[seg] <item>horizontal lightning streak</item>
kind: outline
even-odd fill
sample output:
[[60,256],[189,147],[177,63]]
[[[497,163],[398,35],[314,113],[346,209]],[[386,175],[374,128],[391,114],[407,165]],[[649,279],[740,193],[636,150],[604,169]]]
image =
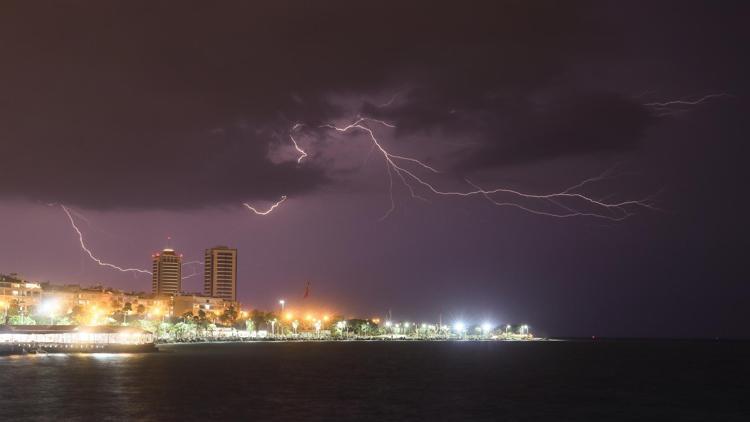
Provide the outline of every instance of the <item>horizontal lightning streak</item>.
[[191,265],[193,264],[204,265],[204,262],[196,260],[194,261],[189,261],[182,263],[182,266]]
[[[579,217],[589,217],[606,219],[614,221],[620,221],[634,215],[628,208],[638,207],[656,210],[647,200],[630,200],[615,202],[607,202],[603,200],[598,200],[575,191],[590,183],[600,181],[608,177],[609,171],[599,176],[587,179],[560,192],[545,194],[531,194],[507,188],[484,189],[468,181],[476,190],[462,191],[443,190],[419,177],[414,171],[405,168],[397,162],[409,162],[433,173],[440,173],[436,169],[415,158],[393,154],[384,148],[377,138],[373,130],[366,123],[373,122],[391,128],[395,126],[379,120],[361,117],[350,124],[345,126],[337,126],[333,124],[327,124],[320,126],[344,133],[357,129],[366,132],[375,147],[381,154],[386,162],[390,183],[390,193],[392,198],[393,190],[392,178],[394,172],[408,190],[413,198],[424,199],[416,193],[413,183],[436,195],[442,196],[465,197],[481,196],[497,206],[511,206],[534,214],[560,218]],[[525,200],[550,203],[562,211],[552,212],[533,208],[516,202],[500,202],[491,196],[502,194]],[[602,210],[597,212],[579,210],[570,204],[561,204],[566,200],[570,202],[578,202]],[[392,206],[382,218],[387,217],[394,210]]]
[[645,103],[644,106],[655,107],[666,107],[678,105],[698,105],[708,100],[715,98],[732,97],[732,95],[727,93],[715,93],[711,94],[708,94],[698,99],[694,100],[690,100],[684,99],[667,101],[663,102],[655,102]]
[[257,215],[259,215],[264,216],[269,214],[273,211],[284,202],[287,198],[287,196],[283,195],[280,200],[273,204],[266,210],[260,210],[254,207],[247,203],[243,203],[244,206]]

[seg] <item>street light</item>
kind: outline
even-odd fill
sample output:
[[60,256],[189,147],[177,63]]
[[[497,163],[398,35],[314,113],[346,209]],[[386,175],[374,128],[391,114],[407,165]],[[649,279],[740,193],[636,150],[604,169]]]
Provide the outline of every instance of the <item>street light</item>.
[[336,325],[336,327],[340,330],[342,335],[344,335],[344,328],[347,326],[346,321],[338,321]]
[[315,320],[314,326],[316,333],[316,337],[320,338],[319,337],[319,333],[321,328],[321,322],[322,321],[318,320],[316,322]]
[[44,302],[41,307],[41,312],[44,313],[48,314],[50,319],[50,325],[54,325],[54,314],[57,309],[59,305],[58,305],[57,301],[53,300],[49,300],[49,301]]
[[286,300],[282,299],[278,301],[281,306],[281,311],[282,315],[284,313],[285,301]]
[[482,328],[483,333],[486,335],[491,331],[492,327],[492,326],[490,323],[486,322],[484,323],[483,323],[481,328]]
[[455,331],[460,335],[458,336],[463,336],[463,333],[465,329],[465,326],[463,322],[462,321],[459,321],[455,322],[453,327]]

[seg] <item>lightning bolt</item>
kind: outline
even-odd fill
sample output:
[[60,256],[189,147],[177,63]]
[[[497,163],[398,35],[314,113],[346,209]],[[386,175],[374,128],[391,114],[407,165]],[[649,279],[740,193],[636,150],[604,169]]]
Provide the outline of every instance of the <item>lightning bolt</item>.
[[[88,222],[85,217],[81,214],[61,204],[60,206],[68,218],[73,229],[77,234],[81,248],[94,262],[101,266],[117,270],[123,272],[134,272],[152,275],[152,272],[147,270],[135,268],[125,268],[109,263],[103,261],[99,258],[95,256],[85,243],[82,232],[76,224],[73,215],[74,215]],[[204,265],[203,261],[195,260],[193,261],[188,261],[181,264],[184,267],[190,265]],[[195,269],[192,274],[182,277],[183,280],[189,278],[190,278],[200,274]]]
[[387,101],[376,106],[379,108],[384,108],[388,107],[393,104],[396,100],[402,93],[400,91],[393,94],[388,101]]
[[688,98],[645,103],[643,105],[649,108],[654,112],[656,117],[661,117],[678,115],[683,114],[689,111],[691,107],[700,105],[710,100],[721,98],[734,97],[734,95],[727,93],[711,93],[695,99]]
[[[203,261],[195,260],[194,261],[190,261],[184,262],[180,265],[184,268],[185,266],[192,265],[205,265]],[[192,273],[188,275],[184,276],[181,277],[182,280],[188,279],[200,274],[199,272],[195,270],[195,267],[192,267],[193,269]]]
[[[486,189],[467,181],[474,189],[463,191],[444,190],[429,182],[412,170],[405,167],[406,162],[434,174],[439,173],[437,169],[417,159],[389,152],[378,139],[374,130],[369,126],[370,122],[391,128],[396,126],[383,121],[360,116],[351,124],[344,126],[338,126],[334,124],[327,124],[320,126],[342,133],[358,130],[365,132],[376,150],[380,152],[386,164],[392,205],[382,218],[386,218],[393,210],[393,175],[397,176],[412,198],[425,199],[417,193],[417,189],[441,196],[464,198],[478,196],[484,198],[496,206],[517,208],[535,214],[558,218],[581,217],[589,217],[620,221],[632,216],[636,208],[656,209],[650,198],[614,202],[585,195],[577,190],[588,184],[603,180],[608,174],[587,179],[562,191],[542,194],[534,194],[502,187]],[[535,206],[520,204],[519,200],[530,202]],[[499,200],[498,195],[510,198],[505,200]]]
[[183,263],[182,266],[191,265],[193,264],[204,265],[204,262],[196,260],[192,261],[188,261]]
[[109,263],[103,261],[94,255],[86,245],[82,233],[76,224],[70,210],[65,205],[59,204],[67,216],[73,229],[77,234],[81,248],[94,262],[101,266],[110,268],[122,272],[129,272],[147,274],[151,275],[151,272],[143,269],[133,268],[125,268]]
[[698,105],[707,101],[714,98],[733,97],[733,95],[726,93],[711,93],[694,100],[685,99],[673,100],[661,102],[655,102],[645,103],[644,106],[655,107],[661,107],[659,108],[674,106],[691,106]]
[[289,135],[294,147],[300,154],[297,160],[298,165],[305,157],[307,157],[307,153],[299,147],[298,143],[297,143],[292,134],[291,134]]
[[247,203],[243,203],[244,206],[257,215],[264,216],[269,214],[275,210],[279,206],[287,199],[287,195],[283,195],[280,200],[273,204],[267,209],[263,211],[256,208]]

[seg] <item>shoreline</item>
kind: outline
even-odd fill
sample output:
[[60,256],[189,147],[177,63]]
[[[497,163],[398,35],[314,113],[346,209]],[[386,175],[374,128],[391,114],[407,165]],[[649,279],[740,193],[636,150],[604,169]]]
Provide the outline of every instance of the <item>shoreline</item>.
[[471,342],[476,343],[514,343],[566,341],[561,339],[536,338],[530,339],[456,339],[443,338],[439,339],[417,338],[412,339],[406,338],[363,338],[355,339],[351,339],[268,339],[236,340],[238,339],[224,340],[190,341],[174,342],[164,342],[156,343],[156,347],[163,346],[186,345],[215,344],[241,344],[264,343],[352,343],[356,342],[369,343],[386,343],[390,342],[409,343],[446,343],[448,342],[461,343]]

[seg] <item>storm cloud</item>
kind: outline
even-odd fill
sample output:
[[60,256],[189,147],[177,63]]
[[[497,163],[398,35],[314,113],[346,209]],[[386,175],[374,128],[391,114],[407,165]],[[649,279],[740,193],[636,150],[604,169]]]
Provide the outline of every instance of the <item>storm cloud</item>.
[[[57,1],[42,9],[25,3],[5,4],[0,19],[0,53],[5,61],[0,71],[0,149],[6,174],[0,181],[0,196],[91,207],[170,208],[203,207],[307,193],[333,181],[324,165],[309,159],[304,165],[269,160],[269,151],[287,140],[289,128],[296,122],[316,123],[362,113],[388,119],[398,125],[396,137],[403,140],[418,132],[470,139],[472,147],[461,152],[456,167],[462,172],[565,155],[634,148],[650,121],[644,108],[620,93],[604,92],[588,85],[573,65],[582,62],[602,67],[622,47],[619,35],[595,19],[596,4],[584,2],[554,6],[513,2],[479,2],[463,8],[431,2],[380,3],[353,9],[345,2],[306,3],[300,2],[232,3],[213,5],[166,2],[93,3]],[[360,105],[344,107],[329,100],[333,96],[363,99]],[[395,100],[386,107],[373,100],[391,98]]]

